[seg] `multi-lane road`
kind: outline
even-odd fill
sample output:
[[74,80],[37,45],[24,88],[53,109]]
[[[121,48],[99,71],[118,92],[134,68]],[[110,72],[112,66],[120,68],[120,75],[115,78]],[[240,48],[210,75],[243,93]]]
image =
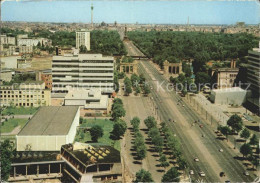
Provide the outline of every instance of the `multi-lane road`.
[[[140,61],[139,66],[139,72],[144,74],[152,89],[151,95],[155,104],[158,108],[158,112],[163,121],[167,122],[168,126],[177,136],[180,140],[182,147],[182,151],[188,162],[188,169],[194,171],[194,175],[190,175],[193,180],[198,180],[202,179],[207,182],[222,182],[228,180],[234,182],[252,182],[254,178],[253,177],[244,175],[245,169],[241,162],[235,159],[237,155],[233,150],[227,147],[225,143],[216,139],[216,135],[210,125],[204,121],[197,113],[193,111],[191,107],[183,101],[177,105],[180,98],[174,91],[167,90],[168,82],[158,71],[153,65],[153,64],[147,61]],[[138,50],[130,41],[126,46],[131,50],[136,57],[139,53],[133,50]],[[202,129],[198,124],[192,126],[193,121],[198,121],[203,125]],[[199,177],[199,171],[203,171],[206,175],[205,177]],[[224,177],[220,177],[220,172],[225,172],[226,176]],[[199,158],[199,162],[194,161],[195,158]],[[223,152],[218,151],[222,148]],[[173,119],[176,122],[172,122]]]

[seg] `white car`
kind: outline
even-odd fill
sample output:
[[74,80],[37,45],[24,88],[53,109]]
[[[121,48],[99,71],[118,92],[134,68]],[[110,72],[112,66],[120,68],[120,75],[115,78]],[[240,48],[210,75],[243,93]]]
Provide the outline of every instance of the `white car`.
[[200,171],[199,174],[201,177],[205,177],[205,173],[202,171]]
[[189,171],[190,175],[193,175],[195,173],[193,172],[195,171],[191,170]]
[[197,157],[195,158],[194,159],[195,162],[199,162],[199,160]]
[[249,176],[249,174],[246,170],[244,173],[244,175]]
[[219,152],[223,152],[223,149],[219,149]]

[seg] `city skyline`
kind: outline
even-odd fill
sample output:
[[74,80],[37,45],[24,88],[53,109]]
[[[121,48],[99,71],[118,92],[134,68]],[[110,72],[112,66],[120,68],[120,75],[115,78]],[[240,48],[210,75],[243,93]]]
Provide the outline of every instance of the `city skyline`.
[[198,2],[182,1],[120,1],[73,1],[33,1],[7,1],[2,4],[2,11],[1,13],[2,21],[48,22],[73,23],[91,23],[91,3],[93,3],[94,9],[94,23],[100,23],[103,21],[107,23],[112,23],[116,21],[119,23],[134,23],[138,22],[140,24],[187,24],[189,16],[189,24],[234,24],[237,22],[244,22],[247,24],[258,24],[260,8],[259,4],[255,1],[203,1]]

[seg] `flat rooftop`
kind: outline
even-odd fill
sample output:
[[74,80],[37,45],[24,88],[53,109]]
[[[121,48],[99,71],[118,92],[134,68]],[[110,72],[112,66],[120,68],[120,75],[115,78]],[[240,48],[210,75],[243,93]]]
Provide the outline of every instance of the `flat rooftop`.
[[59,56],[53,56],[53,60],[79,60],[79,61],[86,60],[105,60],[103,61],[108,60],[113,60],[115,59],[111,56],[102,56],[102,54],[83,54],[75,55],[67,54],[69,55]]
[[232,92],[230,93],[235,92],[245,92],[247,91],[239,87],[233,87],[231,88],[225,88],[217,89],[211,90],[214,92],[219,93],[223,93]]
[[18,135],[18,136],[47,135],[67,135],[78,110],[78,106],[48,106],[44,107],[41,107],[31,119],[23,128]]

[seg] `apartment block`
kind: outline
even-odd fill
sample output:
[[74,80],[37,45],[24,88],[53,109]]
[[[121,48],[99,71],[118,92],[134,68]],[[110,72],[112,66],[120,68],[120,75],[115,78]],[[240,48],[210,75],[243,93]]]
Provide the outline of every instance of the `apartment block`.
[[17,41],[17,45],[20,46],[24,45],[27,46],[37,46],[40,41],[37,39],[18,39]]
[[86,46],[86,47],[89,52],[90,48],[90,32],[84,31],[86,30],[80,30],[82,31],[77,31],[76,34],[76,48],[79,49],[81,45],[82,46]]
[[36,80],[39,81],[43,81],[45,84],[45,88],[52,90],[52,75],[51,70],[42,70],[44,71],[40,71],[36,72]]
[[86,89],[97,88],[101,89],[102,93],[106,93],[111,94],[114,90],[113,78],[114,76],[113,71],[114,73],[114,57],[109,56],[107,57],[102,56],[102,54],[81,54],[77,55],[55,56],[54,55],[52,63],[52,78],[53,82],[52,87],[52,91],[55,93],[67,93],[70,87],[75,88],[82,88]]
[[9,37],[5,35],[1,35],[0,38],[1,43],[0,41],[1,45],[7,44],[6,45],[10,44],[8,45],[16,45],[15,41],[16,43],[16,41],[15,37]]
[[34,80],[34,82],[18,84],[8,85],[1,85],[0,88],[0,105],[3,106],[8,106],[12,105],[20,107],[22,106],[27,107],[50,106],[51,104],[51,91],[47,89],[45,89],[45,85],[44,82],[35,82]]

